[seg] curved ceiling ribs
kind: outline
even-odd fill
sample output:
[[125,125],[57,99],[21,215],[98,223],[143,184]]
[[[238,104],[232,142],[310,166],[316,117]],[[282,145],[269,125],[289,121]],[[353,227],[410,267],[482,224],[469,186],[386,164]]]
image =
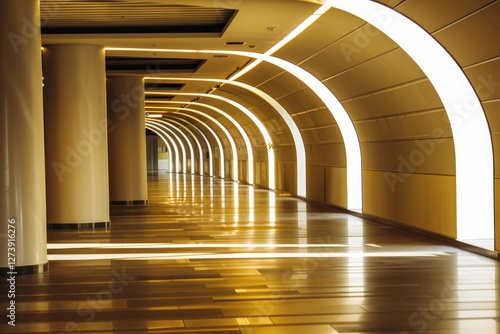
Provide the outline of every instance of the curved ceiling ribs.
[[[254,183],[254,173],[253,162],[254,162],[252,145],[250,139],[248,135],[240,124],[230,115],[224,111],[209,104],[202,103],[198,102],[180,101],[149,101],[149,105],[146,107],[146,111],[153,112],[160,112],[163,110],[191,110],[198,106],[204,107],[214,111],[220,114],[230,121],[238,131],[243,139],[245,144],[245,148],[247,153],[247,162],[248,166],[247,175],[247,181],[250,185]],[[175,107],[164,107],[161,105],[176,105],[174,104],[188,105],[192,108],[188,109],[183,107],[173,108]],[[234,175],[237,175],[237,179],[241,179],[242,175],[238,175],[238,167],[237,164],[234,168]]]
[[[293,137],[296,156],[297,172],[297,195],[305,198],[307,197],[306,188],[306,158],[305,145],[297,125],[294,121],[289,112],[277,101],[264,91],[245,83],[239,81],[223,79],[191,78],[157,77],[146,77],[145,80],[153,82],[158,81],[203,81],[237,86],[253,93],[261,98],[278,112],[287,126]],[[248,170],[250,174],[247,181],[251,184],[253,183],[253,162],[253,158],[248,157]],[[247,142],[247,147],[251,148],[251,146]],[[253,152],[250,148],[249,152]]]

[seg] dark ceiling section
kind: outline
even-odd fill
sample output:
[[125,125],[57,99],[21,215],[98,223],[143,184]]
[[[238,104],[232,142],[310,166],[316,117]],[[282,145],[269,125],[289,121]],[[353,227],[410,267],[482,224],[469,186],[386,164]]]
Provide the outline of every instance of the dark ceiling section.
[[169,58],[165,59],[151,58],[116,57],[115,57],[106,57],[106,69],[108,73],[121,72],[149,75],[164,73],[195,73],[203,64],[207,60],[201,59],[175,59]]
[[145,98],[146,102],[151,101],[168,101],[172,100],[174,96],[158,95],[153,95],[149,94],[145,96]]
[[[153,34],[157,33],[166,34],[200,34],[220,37],[238,11],[232,9],[182,5],[166,4],[160,0],[148,1],[116,0],[112,1],[68,0],[41,0],[42,34],[129,34],[144,33]],[[207,4],[213,3],[207,0]]]
[[151,82],[149,83],[145,83],[145,89],[146,91],[157,90],[180,90],[186,84],[178,83],[159,83]]

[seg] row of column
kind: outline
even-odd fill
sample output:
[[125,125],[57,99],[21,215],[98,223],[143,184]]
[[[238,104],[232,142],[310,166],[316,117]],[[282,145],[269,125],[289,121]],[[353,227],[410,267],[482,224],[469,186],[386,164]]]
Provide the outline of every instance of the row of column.
[[46,228],[87,228],[108,226],[110,222],[110,204],[147,204],[147,182],[143,79],[139,77],[106,77],[105,52],[103,46],[78,44],[48,45],[43,48],[43,69],[41,53],[41,33],[26,26],[30,22],[39,27],[40,17],[39,1],[0,0],[0,37],[0,59],[3,65],[0,74],[0,128],[1,136],[0,150],[3,174],[0,183],[5,189],[0,197],[0,273],[15,272],[19,274],[40,272],[48,269]]

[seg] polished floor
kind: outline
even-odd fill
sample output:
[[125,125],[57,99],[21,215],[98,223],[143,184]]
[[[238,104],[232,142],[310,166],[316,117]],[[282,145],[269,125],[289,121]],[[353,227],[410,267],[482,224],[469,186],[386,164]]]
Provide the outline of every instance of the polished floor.
[[[48,234],[50,271],[43,274],[17,277],[16,298],[16,327],[9,326],[5,317],[0,326],[0,333],[135,333],[254,334],[411,333],[441,334],[500,333],[500,266],[496,261],[400,230],[335,211],[331,208],[304,202],[286,195],[218,179],[164,173],[159,176],[149,176],[150,205],[146,207],[113,207],[111,228],[90,230],[50,230]],[[7,305],[2,298],[1,307],[4,311]]]

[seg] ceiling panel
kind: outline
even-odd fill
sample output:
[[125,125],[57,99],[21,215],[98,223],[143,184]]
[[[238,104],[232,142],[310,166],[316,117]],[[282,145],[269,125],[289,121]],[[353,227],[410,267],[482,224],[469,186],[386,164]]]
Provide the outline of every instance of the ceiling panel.
[[42,34],[92,34],[133,33],[197,33],[221,35],[237,12],[235,9],[216,7],[217,8],[176,4],[168,4],[163,1],[139,1],[123,0],[105,1],[75,0],[71,1],[51,0],[41,0],[41,8],[42,18],[47,17],[46,23],[42,28]]

